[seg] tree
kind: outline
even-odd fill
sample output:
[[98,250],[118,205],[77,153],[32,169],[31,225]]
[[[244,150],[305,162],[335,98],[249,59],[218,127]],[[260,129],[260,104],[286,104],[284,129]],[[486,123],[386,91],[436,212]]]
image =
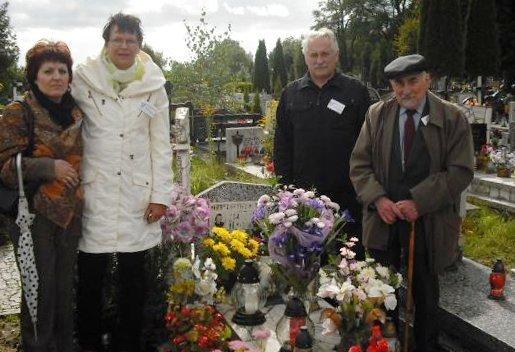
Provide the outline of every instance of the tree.
[[145,43],[142,48],[142,50],[150,56],[154,62],[158,66],[163,70],[168,66],[168,59],[164,57],[164,55],[162,52],[156,51],[147,43]]
[[251,110],[249,94],[247,90],[245,90],[243,94],[243,106],[245,111],[249,112]]
[[370,44],[371,43],[366,43],[362,54],[361,67],[361,73],[362,81],[365,82],[370,82],[371,61],[372,48]]
[[260,93],[258,92],[257,91],[254,95],[253,99],[253,103],[251,111],[253,113],[262,114],[260,98]]
[[465,53],[465,66],[468,76],[492,75],[499,72],[499,53],[500,51],[495,4],[495,0],[470,0],[470,11],[467,26],[467,41]]
[[420,22],[418,18],[408,18],[401,26],[399,29],[399,32],[395,39],[394,44],[396,53],[400,56],[418,53],[418,42],[419,38]]
[[334,31],[338,40],[340,51],[340,66],[343,71],[352,71],[356,68],[355,62],[361,62],[362,51],[365,47],[364,43],[369,41],[376,42],[380,40],[392,42],[396,35],[400,26],[416,4],[415,0],[320,0],[318,10],[313,11],[315,22],[314,28],[328,27]]
[[425,56],[429,63],[433,72],[440,76],[459,76],[463,72],[464,62],[464,42],[462,16],[460,0],[423,0],[421,11],[421,18],[423,22],[420,24],[421,38],[419,45],[421,54]]
[[0,94],[4,99],[8,96],[10,92],[15,79],[16,79],[16,64],[19,54],[19,50],[16,44],[16,37],[12,29],[7,11],[8,7],[8,2],[0,4],[0,83],[2,84],[3,88]]
[[265,90],[267,92],[271,92],[270,85],[270,76],[267,55],[265,41],[260,39],[258,46],[255,56],[254,67],[253,83],[256,90],[259,91]]
[[273,51],[272,72],[272,80],[274,83],[278,81],[281,87],[281,88],[285,86],[288,81],[286,68],[284,60],[284,56],[283,49],[280,39],[277,39],[276,46]]
[[307,66],[305,62],[305,58],[301,47],[300,50],[296,51],[294,58],[294,66],[295,78],[299,78],[303,76],[307,71]]
[[302,51],[302,47],[301,40],[291,37],[289,37],[282,41],[282,45],[283,49],[285,66],[287,71],[288,81],[292,81],[304,75],[306,68]]
[[509,87],[515,83],[515,12],[513,8],[511,0],[496,0],[497,18],[497,22],[499,23],[500,65],[501,71],[505,80],[505,86]]
[[213,55],[216,57],[224,58],[229,69],[230,74],[234,76],[234,80],[241,81],[250,81],[253,63],[251,54],[246,52],[237,41],[228,38],[216,44],[213,50]]

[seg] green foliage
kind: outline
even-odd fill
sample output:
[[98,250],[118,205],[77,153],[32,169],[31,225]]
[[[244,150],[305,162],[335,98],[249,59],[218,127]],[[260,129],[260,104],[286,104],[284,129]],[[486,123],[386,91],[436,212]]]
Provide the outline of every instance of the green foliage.
[[[315,28],[327,27],[333,30],[337,36],[340,49],[340,65],[342,70],[351,72],[355,69],[359,69],[355,63],[361,63],[362,52],[365,48],[364,42],[375,43],[381,39],[391,43],[397,34],[399,27],[410,14],[416,6],[416,1],[410,0],[402,1],[380,0],[319,0],[318,9],[313,12],[315,23]],[[393,48],[389,47],[388,57],[393,56]]]
[[487,266],[492,266],[496,259],[502,259],[507,266],[512,268],[515,267],[515,217],[490,209],[485,206],[480,206],[480,209],[468,213],[463,223],[462,230],[464,237],[464,255]]
[[237,106],[231,95],[231,83],[240,82],[245,73],[241,71],[242,67],[248,67],[248,62],[234,63],[235,57],[241,57],[237,42],[230,40],[230,25],[224,33],[216,34],[216,27],[212,27],[207,23],[205,10],[200,17],[200,23],[195,26],[185,23],[187,34],[186,44],[192,53],[193,58],[191,62],[181,63],[174,61],[170,63],[170,70],[165,73],[166,78],[173,84],[174,90],[171,98],[172,102],[179,102],[190,101],[205,112],[211,113],[220,108],[237,110]]
[[16,64],[19,54],[19,50],[16,43],[16,37],[10,24],[10,20],[7,11],[9,2],[0,3],[0,82],[3,86],[3,90],[0,90],[0,97],[6,98],[10,94],[13,84],[18,77],[16,76],[17,70]]
[[254,67],[253,81],[254,87],[257,91],[261,92],[263,90],[270,93],[270,76],[268,62],[266,47],[264,40],[260,40],[258,46],[255,56]]
[[272,70],[272,80],[274,83],[274,93],[275,91],[275,85],[278,81],[282,89],[286,85],[288,80],[283,49],[280,39],[277,39],[276,46],[273,51]]
[[198,156],[194,156],[191,161],[191,194],[197,194],[219,182],[224,180],[228,180],[255,183],[262,183],[267,182],[263,180],[243,172],[238,171],[233,173],[227,170],[224,164],[220,163],[214,156],[210,156],[205,160]]
[[282,85],[279,77],[278,76],[274,82],[273,90],[273,94],[276,99],[280,98],[283,86]]
[[408,18],[399,29],[399,32],[395,39],[394,44],[396,52],[399,56],[413,54],[418,52],[418,42],[420,22],[418,18]]
[[460,0],[424,0],[422,7],[420,30],[421,32],[420,37],[419,48],[422,55],[424,55],[432,67],[432,71],[441,76],[449,75],[458,76],[463,72],[464,58],[464,51],[463,23],[461,13]]
[[293,81],[301,77],[306,73],[307,69],[305,62],[304,56],[302,52],[302,46],[301,39],[297,39],[292,37],[287,37],[282,43],[283,50],[285,63],[286,68],[288,77],[288,82]]
[[249,94],[247,90],[245,90],[243,97],[243,102],[245,111],[249,112],[251,109],[249,102],[250,102]]
[[497,10],[497,17],[499,36],[501,66],[501,70],[507,86],[509,86],[515,82],[515,52],[514,48],[515,38],[515,12],[512,4],[512,0],[496,0]]
[[261,107],[260,97],[260,93],[258,92],[257,91],[254,95],[253,100],[251,112],[253,113],[262,114]]
[[154,62],[158,66],[163,70],[167,68],[169,59],[165,58],[163,53],[155,50],[147,43],[144,43],[142,50],[150,56]]
[[497,74],[499,70],[499,60],[500,52],[495,3],[495,0],[470,0],[470,12],[468,17],[467,30],[467,42],[465,52],[465,68],[468,76],[491,75]]

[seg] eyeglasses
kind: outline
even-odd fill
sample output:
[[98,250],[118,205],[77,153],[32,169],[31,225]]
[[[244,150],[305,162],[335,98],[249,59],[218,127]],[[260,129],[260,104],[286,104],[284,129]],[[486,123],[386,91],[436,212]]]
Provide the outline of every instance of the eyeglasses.
[[125,39],[116,38],[114,39],[109,40],[113,46],[120,47],[121,47],[125,44],[128,48],[129,47],[133,48],[139,45],[139,43],[137,40],[129,39],[123,40]]

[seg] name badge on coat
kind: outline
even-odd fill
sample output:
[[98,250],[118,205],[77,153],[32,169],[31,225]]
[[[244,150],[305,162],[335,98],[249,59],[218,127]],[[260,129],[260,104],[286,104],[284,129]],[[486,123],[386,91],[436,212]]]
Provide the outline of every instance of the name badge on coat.
[[146,101],[144,101],[140,103],[139,106],[140,111],[146,114],[151,118],[152,118],[156,115],[157,111],[157,108],[153,106],[153,105]]
[[327,107],[329,109],[334,111],[339,114],[341,114],[345,108],[345,104],[341,103],[334,99],[331,99],[328,104]]

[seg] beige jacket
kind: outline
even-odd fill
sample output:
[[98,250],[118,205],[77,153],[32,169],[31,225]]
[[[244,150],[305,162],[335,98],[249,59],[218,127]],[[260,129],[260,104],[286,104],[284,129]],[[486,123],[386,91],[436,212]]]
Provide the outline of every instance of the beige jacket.
[[[464,115],[456,106],[428,92],[428,98],[430,113],[427,122],[427,128],[423,128],[423,136],[431,159],[430,176],[411,189],[412,197],[419,207],[419,212],[424,220],[430,263],[435,270],[439,271],[451,264],[456,256],[460,226],[459,210],[460,194],[469,184],[473,177],[473,145],[470,127]],[[398,109],[398,102],[394,98],[385,102],[381,101],[370,107],[351,157],[350,166],[350,177],[359,199],[363,206],[363,241],[366,248],[387,250],[389,226],[381,220],[373,204],[380,197],[387,194],[384,188],[388,181],[394,126]]]

